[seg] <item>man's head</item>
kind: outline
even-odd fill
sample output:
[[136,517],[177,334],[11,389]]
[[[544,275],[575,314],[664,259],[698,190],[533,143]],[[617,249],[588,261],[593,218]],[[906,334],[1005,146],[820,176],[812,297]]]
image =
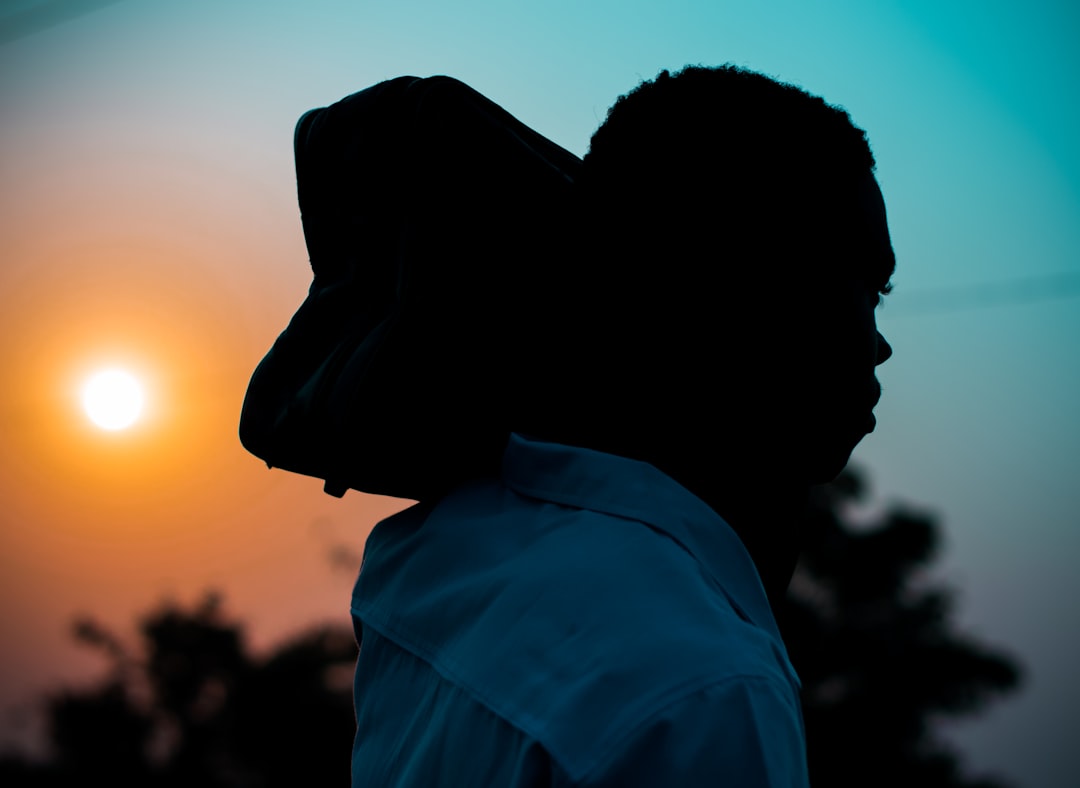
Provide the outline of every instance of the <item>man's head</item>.
[[[892,353],[875,328],[873,310],[895,266],[882,201],[873,174],[875,163],[865,137],[844,111],[796,88],[735,67],[688,68],[674,75],[665,72],[619,99],[593,138],[578,182],[585,249],[574,278],[582,304],[571,324],[576,354],[572,372],[586,407],[567,439],[655,462],[676,476],[768,467],[792,481],[825,482],[841,470],[854,446],[872,426],[871,411],[880,393],[873,369]],[[701,457],[715,457],[713,469],[703,467]]]

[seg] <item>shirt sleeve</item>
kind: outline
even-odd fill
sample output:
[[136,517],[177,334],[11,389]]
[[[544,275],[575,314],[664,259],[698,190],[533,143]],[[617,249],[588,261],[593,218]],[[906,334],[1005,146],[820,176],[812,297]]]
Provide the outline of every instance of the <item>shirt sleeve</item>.
[[628,788],[663,786],[723,786],[727,788],[808,788],[804,729],[799,704],[790,686],[769,678],[742,677],[728,680],[694,692],[668,705],[629,733],[611,757],[607,757],[581,785],[585,788]]

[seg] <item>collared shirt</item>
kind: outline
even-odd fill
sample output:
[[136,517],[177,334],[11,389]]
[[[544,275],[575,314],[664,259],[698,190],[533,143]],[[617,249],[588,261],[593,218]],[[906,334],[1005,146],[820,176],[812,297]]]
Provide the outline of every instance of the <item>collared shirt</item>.
[[369,537],[351,606],[361,645],[355,680],[357,730],[352,761],[354,787],[686,786],[795,787],[807,785],[804,734],[795,676],[753,562],[738,536],[707,504],[650,464],[590,450],[511,436],[500,478],[467,485],[435,503],[417,505],[378,524]]

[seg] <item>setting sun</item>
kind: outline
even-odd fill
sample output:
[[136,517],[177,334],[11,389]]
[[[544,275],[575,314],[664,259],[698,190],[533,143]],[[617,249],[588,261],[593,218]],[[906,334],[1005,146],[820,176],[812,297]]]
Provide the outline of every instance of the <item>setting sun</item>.
[[142,413],[144,399],[143,390],[138,380],[126,371],[118,369],[109,369],[98,372],[88,379],[82,390],[82,402],[84,410],[92,422],[102,429],[114,431],[124,429],[132,425]]

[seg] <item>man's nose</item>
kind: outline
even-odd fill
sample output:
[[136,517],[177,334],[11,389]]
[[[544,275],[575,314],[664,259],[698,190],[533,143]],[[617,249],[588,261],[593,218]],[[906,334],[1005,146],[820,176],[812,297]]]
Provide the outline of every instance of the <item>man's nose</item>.
[[881,333],[877,331],[877,355],[875,364],[880,365],[889,359],[893,354],[893,350],[891,346]]

